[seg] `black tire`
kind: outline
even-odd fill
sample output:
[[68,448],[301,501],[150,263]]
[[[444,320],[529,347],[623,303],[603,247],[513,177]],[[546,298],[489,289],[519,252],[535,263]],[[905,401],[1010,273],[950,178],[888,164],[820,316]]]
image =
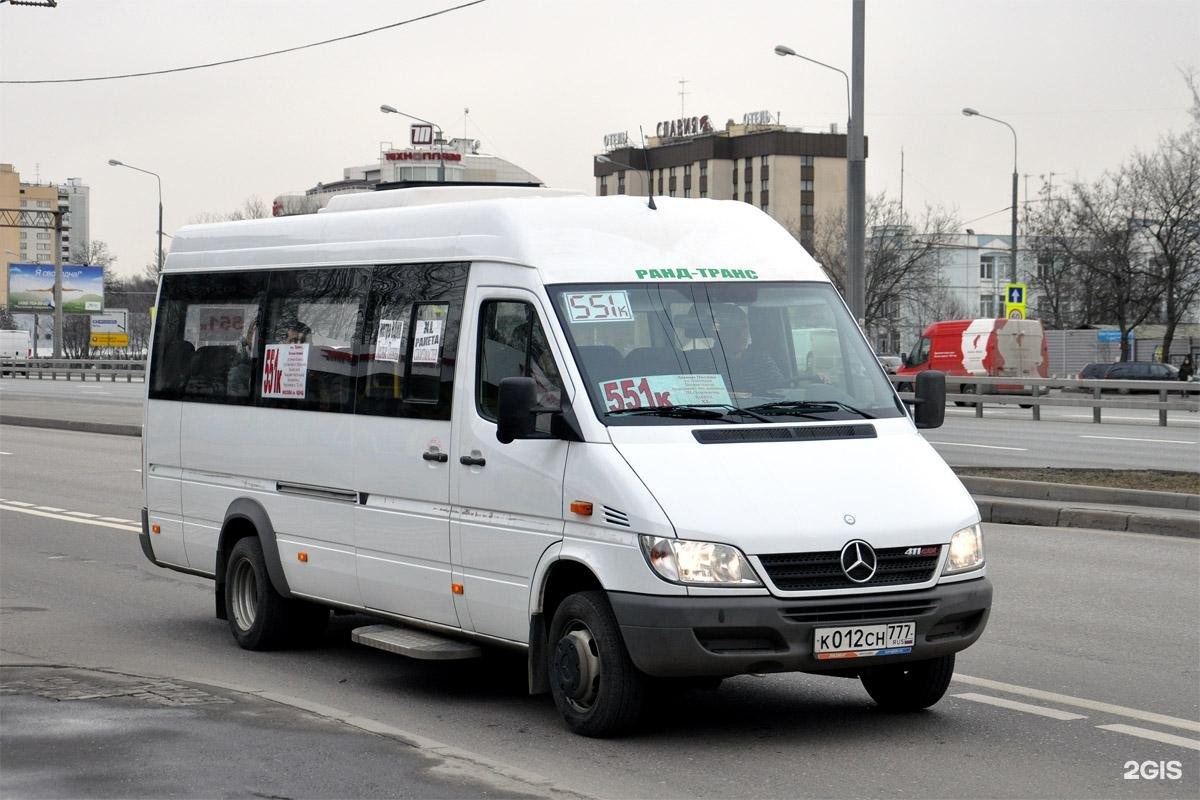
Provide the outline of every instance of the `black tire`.
[[[976,394],[977,392],[975,385],[959,385],[959,394]],[[955,401],[955,405],[961,407],[965,406],[974,407],[978,404],[977,403],[966,401]]]
[[889,711],[910,712],[925,709],[935,704],[944,696],[953,675],[955,656],[951,654],[929,660],[903,663],[892,666],[872,668],[861,673],[860,678],[865,689],[875,702],[882,708]]
[[267,571],[261,544],[255,536],[241,538],[231,551],[226,568],[225,601],[229,625],[236,641],[242,648],[250,650],[270,650],[293,644],[323,631],[328,622],[329,613],[327,608],[302,601],[285,598],[274,589]]
[[580,735],[600,738],[615,735],[632,727],[640,718],[645,696],[645,679],[630,660],[614,615],[604,593],[600,591],[588,591],[569,595],[556,610],[550,629],[547,653],[551,691],[556,705],[570,729]]

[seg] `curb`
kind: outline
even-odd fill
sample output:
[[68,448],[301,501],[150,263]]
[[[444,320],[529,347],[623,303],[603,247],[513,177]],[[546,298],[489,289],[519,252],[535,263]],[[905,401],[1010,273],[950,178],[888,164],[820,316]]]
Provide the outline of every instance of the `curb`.
[[1200,517],[1175,513],[1156,513],[1150,508],[1143,512],[1092,507],[1074,507],[1050,501],[972,494],[984,522],[1035,526],[1085,528],[1119,532],[1142,533],[1193,539],[1200,539]]
[[959,479],[972,495],[981,495],[1049,501],[1059,501],[1142,506],[1154,508],[1200,511],[1200,495],[1192,494],[1070,484],[1053,483],[963,475]]
[[105,434],[141,437],[142,432],[142,426],[125,424],[27,417],[0,414],[0,425],[9,425]]

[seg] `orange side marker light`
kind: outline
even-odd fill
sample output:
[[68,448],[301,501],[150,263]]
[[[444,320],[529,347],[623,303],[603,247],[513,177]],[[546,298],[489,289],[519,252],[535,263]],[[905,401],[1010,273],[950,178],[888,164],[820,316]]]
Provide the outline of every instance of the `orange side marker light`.
[[460,595],[464,594],[464,586],[459,583],[451,583],[451,589],[453,594]]
[[151,524],[151,531],[153,534],[157,534],[161,533],[161,526],[158,524]]
[[593,504],[586,501],[576,500],[571,502],[569,507],[571,512],[583,516],[591,516],[593,512]]
[[299,551],[297,554],[298,561],[302,563],[308,563],[308,556],[307,552],[303,551]]

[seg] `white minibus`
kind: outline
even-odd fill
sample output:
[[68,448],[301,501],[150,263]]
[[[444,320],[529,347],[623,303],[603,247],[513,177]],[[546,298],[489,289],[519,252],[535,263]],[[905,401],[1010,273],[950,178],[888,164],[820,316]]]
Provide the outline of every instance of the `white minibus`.
[[[991,604],[977,507],[956,477],[916,429],[942,424],[945,378],[932,371],[918,376],[911,411],[894,390],[832,283],[797,241],[767,215],[745,203],[702,199],[587,197],[540,189],[436,187],[337,197],[319,214],[184,227],[175,238],[159,287],[144,425],[143,553],[158,566],[215,579],[216,616],[227,619],[238,645],[253,650],[280,647],[322,631],[333,609],[376,618],[352,632],[353,641],[420,659],[469,658],[494,645],[527,652],[531,693],[550,692],[570,730],[589,736],[613,735],[634,725],[648,691],[752,673],[803,672],[858,678],[878,705],[903,711],[928,707],[947,691],[955,655],[982,635]],[[811,370],[796,343],[820,340],[822,369]]]

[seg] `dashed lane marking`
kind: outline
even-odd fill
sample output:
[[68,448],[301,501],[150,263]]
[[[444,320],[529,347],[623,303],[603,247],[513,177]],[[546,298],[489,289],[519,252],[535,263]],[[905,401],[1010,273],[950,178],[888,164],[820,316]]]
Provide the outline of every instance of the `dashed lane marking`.
[[67,514],[50,513],[39,509],[42,507],[23,507],[10,504],[6,501],[0,501],[0,511],[10,511],[82,524],[104,527],[137,533],[141,533],[141,527],[134,525],[131,521],[112,518],[89,519]]
[[929,443],[935,445],[963,447],[970,447],[986,449],[1026,452],[1027,448],[988,445],[968,443],[945,442],[929,440]]
[[1164,733],[1139,727],[1121,724],[1095,726],[1099,729],[1121,733],[1136,737],[1188,748],[1193,750],[1200,751],[1200,740],[1192,739],[1172,734]]
[[954,697],[1008,709],[1052,718],[1060,720],[1069,720],[1086,719],[1086,716],[1051,708],[974,693],[953,694]]
[[1194,441],[1174,440],[1166,440],[1146,438],[1121,437],[1089,435],[1079,435],[1080,438],[1106,440],[1125,441],[1164,444],[1172,444],[1197,445],[1198,443]]
[[1018,695],[1062,705],[1071,706],[1181,729],[1200,733],[1200,722],[1098,701],[1075,697],[992,680],[955,673],[954,680],[986,689]]

